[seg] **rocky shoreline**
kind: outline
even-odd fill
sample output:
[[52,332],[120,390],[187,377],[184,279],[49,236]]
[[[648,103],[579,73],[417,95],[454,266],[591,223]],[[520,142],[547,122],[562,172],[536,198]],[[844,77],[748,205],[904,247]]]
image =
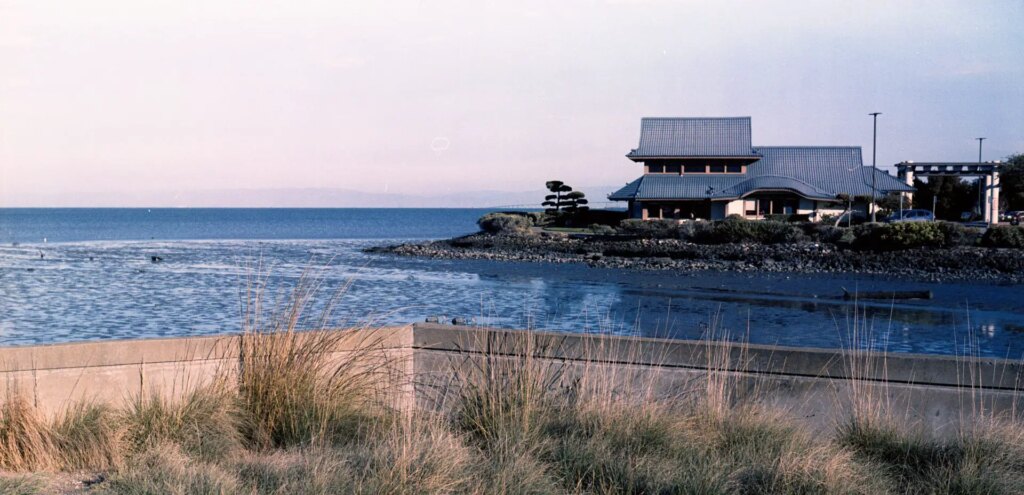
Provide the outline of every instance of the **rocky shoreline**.
[[464,259],[561,263],[585,263],[593,267],[650,270],[696,271],[705,270],[749,272],[836,273],[870,274],[937,282],[948,280],[977,280],[1015,284],[1024,283],[1024,251],[1017,249],[1001,249],[978,247],[924,248],[895,251],[861,251],[841,248],[829,243],[752,244],[701,245],[675,239],[637,239],[596,236],[577,238],[550,233],[506,235],[479,233],[453,239],[367,248],[366,252],[444,259]]

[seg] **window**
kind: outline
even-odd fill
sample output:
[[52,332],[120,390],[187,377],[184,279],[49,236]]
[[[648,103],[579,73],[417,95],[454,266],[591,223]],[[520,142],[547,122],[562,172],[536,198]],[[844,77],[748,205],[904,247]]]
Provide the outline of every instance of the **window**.
[[729,164],[727,165],[726,166],[726,172],[729,173],[742,173],[742,165],[738,164]]
[[780,215],[792,215],[797,213],[799,202],[798,198],[788,195],[768,195],[757,198],[757,216]]
[[680,165],[678,164],[668,164],[670,165],[665,165],[665,173],[674,174],[679,174],[680,172]]
[[724,173],[725,171],[725,165],[723,164],[713,164],[709,165],[709,172],[712,173]]
[[744,200],[744,212],[746,216],[756,216],[758,213],[757,204],[757,200]]
[[660,163],[655,163],[657,164],[653,164],[649,165],[649,173],[663,173],[664,171],[664,165]]
[[684,173],[705,173],[705,165],[701,164],[685,164],[683,169]]

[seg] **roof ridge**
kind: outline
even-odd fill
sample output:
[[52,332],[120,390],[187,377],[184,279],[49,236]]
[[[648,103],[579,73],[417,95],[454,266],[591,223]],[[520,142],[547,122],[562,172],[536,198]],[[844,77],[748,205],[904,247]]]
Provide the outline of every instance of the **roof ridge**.
[[673,117],[663,116],[653,117],[647,116],[649,117],[642,117],[641,120],[714,120],[752,120],[752,116],[718,116],[688,117]]
[[753,145],[752,148],[757,149],[763,148],[782,149],[862,149],[862,146],[856,145],[796,145],[794,146],[790,145]]

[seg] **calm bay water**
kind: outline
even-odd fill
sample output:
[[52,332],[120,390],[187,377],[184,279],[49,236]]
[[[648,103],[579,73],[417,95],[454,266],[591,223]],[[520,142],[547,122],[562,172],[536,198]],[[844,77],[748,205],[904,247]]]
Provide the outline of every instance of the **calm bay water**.
[[843,290],[932,290],[936,297],[931,301],[875,302],[858,305],[858,326],[866,322],[874,345],[898,352],[963,353],[1019,358],[1024,348],[1024,287],[966,283],[938,284],[881,279],[876,277],[767,274],[645,272],[599,269],[584,266],[413,259],[362,253],[364,247],[404,240],[448,237],[475,231],[475,221],[485,210],[445,209],[0,209],[0,346],[100,339],[219,334],[239,331],[247,281],[258,272],[267,276],[266,300],[282,300],[305,271],[323,280],[320,303],[351,282],[332,315],[337,324],[363,322],[392,323],[421,321],[427,316],[467,316],[481,323],[582,332],[606,332],[698,339],[710,330],[759,343],[827,347],[845,346],[853,325],[854,305],[838,298]]

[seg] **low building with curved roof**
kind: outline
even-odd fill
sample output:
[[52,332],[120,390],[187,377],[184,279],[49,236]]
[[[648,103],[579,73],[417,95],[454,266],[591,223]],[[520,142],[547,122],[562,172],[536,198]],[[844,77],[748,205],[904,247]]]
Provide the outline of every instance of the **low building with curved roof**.
[[[863,165],[861,148],[854,146],[752,146],[751,141],[751,117],[701,118],[642,118],[640,145],[625,156],[644,167],[644,174],[609,196],[611,200],[628,202],[631,218],[720,219],[733,214],[753,219],[777,215],[799,215],[814,220],[824,215],[841,213],[850,199],[871,196],[873,183],[877,196],[893,193],[911,193],[914,189],[890,174]],[[866,203],[861,199],[858,207],[866,209]]]

